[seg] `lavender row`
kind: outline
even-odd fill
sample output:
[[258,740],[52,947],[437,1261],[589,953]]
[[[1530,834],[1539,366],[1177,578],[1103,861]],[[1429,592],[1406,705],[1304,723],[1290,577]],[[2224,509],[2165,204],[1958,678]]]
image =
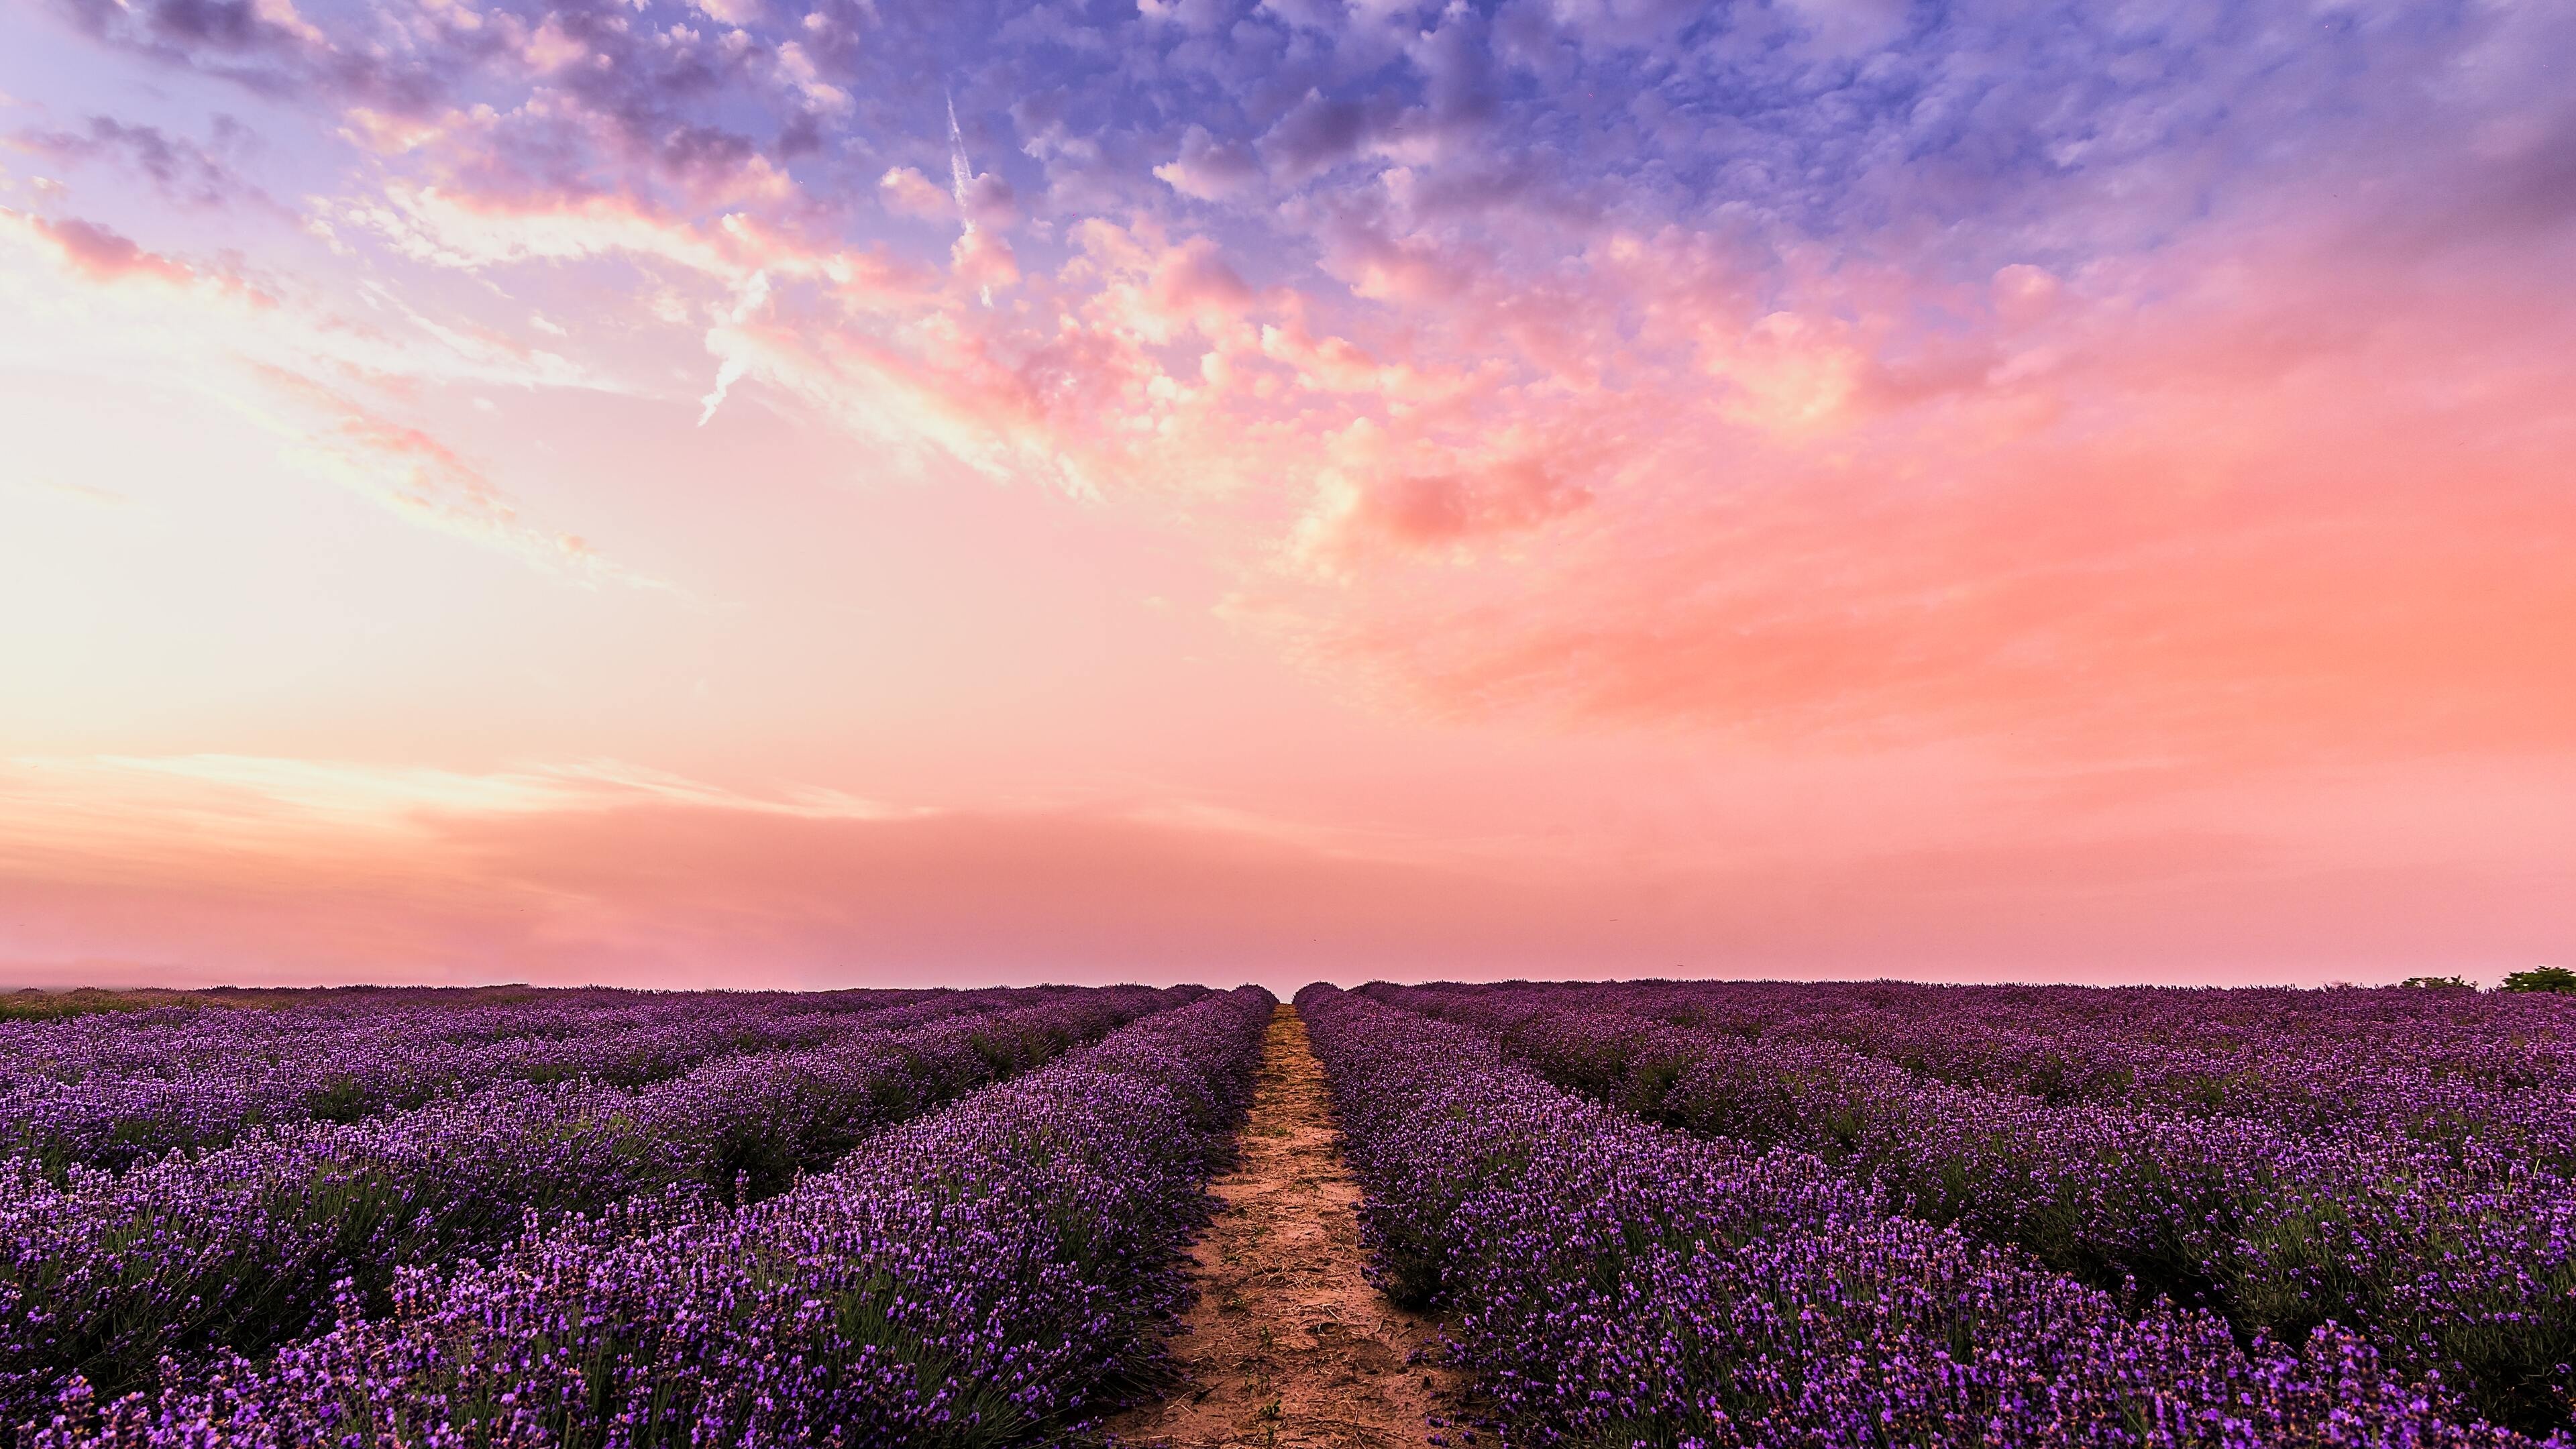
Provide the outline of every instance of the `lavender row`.
[[2178,1116],[2248,1117],[2292,1131],[2331,1132],[2353,1127],[2394,1129],[2433,1141],[2501,1137],[2533,1155],[2576,1169],[2576,998],[2400,988],[2330,990],[1928,986],[1905,983],[1639,982],[1614,986],[1513,984],[1518,997],[1565,997],[1561,1004],[1601,1004],[1599,992],[1615,991],[1624,1010],[1750,1039],[1830,1041],[1939,1079],[2028,1095],[2053,1105],[2115,1103]]
[[2439,1147],[2399,1133],[2299,1134],[2250,1120],[2178,1118],[2093,1103],[2054,1108],[2028,1097],[1932,1080],[1827,1041],[1759,1040],[1671,1026],[1619,1010],[1617,988],[1589,994],[1609,1005],[1587,1010],[1533,1004],[1531,992],[1378,988],[1374,995],[1496,1033],[1511,1056],[1553,1081],[1647,1118],[1756,1147],[1786,1145],[1816,1154],[1875,1191],[1894,1210],[2023,1251],[2096,1287],[2211,1307],[2239,1333],[2297,1342],[2327,1320],[2352,1328],[2407,1373],[2437,1372],[2469,1411],[2534,1432],[2567,1426],[2576,1392],[2576,1186],[2554,1172],[2482,1147]]
[[165,1354],[192,1360],[219,1348],[251,1355],[326,1325],[334,1283],[359,1308],[384,1308],[399,1272],[499,1248],[536,1226],[680,1186],[719,1200],[765,1196],[834,1161],[871,1133],[1054,1057],[1140,1016],[1194,1000],[1200,989],[1115,988],[945,994],[942,1018],[906,1031],[865,1032],[827,1046],[733,1057],[633,1092],[600,1084],[508,1085],[408,1113],[351,1124],[306,1124],[254,1133],[215,1153],[172,1157],[117,1175],[83,1169],[58,1186],[24,1164],[0,1178],[0,1220],[14,1246],[0,1268],[0,1424],[39,1416],[73,1373],[111,1395],[148,1384]]
[[127,1013],[0,1023],[0,1090],[15,1090],[37,1079],[69,1084],[137,1078],[175,1079],[290,1055],[313,1055],[397,1042],[436,1051],[494,1046],[524,1039],[549,1040],[721,1013],[734,1019],[874,1011],[937,996],[937,990],[866,990],[826,993],[649,992],[604,988],[538,990],[402,988],[372,991],[343,988],[277,1007],[167,1006]]
[[2532,1443],[2511,1431],[2445,1416],[2439,1379],[2409,1382],[2353,1335],[2323,1326],[2295,1353],[2262,1334],[2242,1348],[2218,1317],[2157,1302],[2141,1313],[2007,1249],[1883,1210],[1871,1192],[1812,1154],[1681,1135],[1568,1093],[1507,1060],[1491,1036],[1360,996],[1312,986],[1298,996],[1340,1112],[1349,1158],[1365,1189],[1364,1231],[1384,1287],[1400,1298],[1452,1312],[1458,1356],[1476,1376],[1508,1444],[1716,1448],[1787,1445],[2182,1446],[2408,1445],[2495,1449]]
[[51,1424],[28,1435],[30,1449],[161,1446],[834,1444],[993,1445],[1067,1436],[1162,1373],[1161,1341],[1184,1294],[1180,1249],[1209,1210],[1203,1185],[1244,1105],[1271,998],[1247,988],[1140,1020],[1083,1051],[872,1139],[837,1168],[757,1205],[725,1211],[702,1200],[646,1200],[524,1240],[495,1261],[400,1275],[389,1313],[358,1316],[261,1364],[232,1358],[207,1374],[109,1404],[76,1383]]
[[628,1086],[657,1081],[734,1052],[820,1044],[853,1029],[933,1019],[947,1011],[946,992],[915,992],[809,997],[699,993],[684,995],[586,991],[491,1005],[291,1008],[276,1011],[166,1009],[124,1017],[31,1024],[0,1045],[6,1069],[0,1100],[7,1144],[51,1170],[73,1165],[121,1167],[175,1150],[213,1148],[258,1125],[299,1121],[353,1121],[497,1082],[593,1079]]

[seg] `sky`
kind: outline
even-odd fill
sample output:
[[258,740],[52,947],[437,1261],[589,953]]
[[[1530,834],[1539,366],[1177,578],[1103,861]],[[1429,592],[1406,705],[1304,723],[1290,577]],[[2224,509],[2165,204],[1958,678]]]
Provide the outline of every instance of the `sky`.
[[1743,0],[0,0],[0,981],[60,985],[519,980],[669,986],[1648,975],[2322,984],[2576,960],[2576,10],[2554,0]]

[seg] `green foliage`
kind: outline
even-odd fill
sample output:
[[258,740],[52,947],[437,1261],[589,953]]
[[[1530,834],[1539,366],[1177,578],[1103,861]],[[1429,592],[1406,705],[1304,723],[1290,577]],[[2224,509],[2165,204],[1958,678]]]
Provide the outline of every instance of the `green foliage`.
[[2503,989],[2507,991],[2576,994],[2576,972],[2564,967],[2543,966],[2526,971],[2513,973],[2504,978]]
[[2455,976],[2415,976],[2407,978],[2400,984],[2407,988],[2472,991],[2476,988],[2465,979]]

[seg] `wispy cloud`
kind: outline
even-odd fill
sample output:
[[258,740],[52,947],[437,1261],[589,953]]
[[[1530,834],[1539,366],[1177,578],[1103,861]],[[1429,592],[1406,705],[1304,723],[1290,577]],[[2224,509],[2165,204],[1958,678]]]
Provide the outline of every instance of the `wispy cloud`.
[[288,459],[307,472],[376,499],[406,519],[517,555],[573,578],[662,586],[604,559],[580,536],[531,527],[484,469],[416,423],[403,421],[358,394],[433,381],[505,382],[519,386],[592,386],[596,380],[550,352],[504,346],[448,328],[396,304],[417,332],[405,338],[301,300],[281,300],[274,282],[156,252],[104,224],[71,217],[56,219],[0,208],[0,246],[12,243],[27,262],[0,278],[0,289],[31,323],[48,318],[72,332],[24,331],[17,345],[32,363],[55,366],[77,359],[157,378],[214,402],[279,439]]
[[110,489],[46,477],[0,477],[0,486],[28,496],[46,499],[71,501],[90,507],[119,511],[133,510],[141,506],[130,496]]
[[219,114],[213,119],[211,144],[202,144],[150,124],[129,123],[107,115],[92,115],[77,129],[20,128],[0,142],[27,154],[70,164],[105,161],[124,166],[146,178],[164,198],[183,207],[212,208],[247,206],[283,213],[276,202],[238,171],[238,157],[256,144],[247,129],[235,118]]

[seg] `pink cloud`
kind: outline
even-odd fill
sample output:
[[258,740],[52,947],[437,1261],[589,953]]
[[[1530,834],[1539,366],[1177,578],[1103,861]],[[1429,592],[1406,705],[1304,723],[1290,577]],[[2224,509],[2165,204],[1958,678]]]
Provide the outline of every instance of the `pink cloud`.
[[1373,480],[1371,489],[1354,501],[1355,525],[1406,544],[1425,545],[1528,526],[1583,506],[1591,495],[1564,485],[1542,461],[1515,459],[1480,475],[1409,475]]
[[651,588],[659,584],[610,563],[581,535],[532,526],[484,470],[423,428],[390,418],[329,384],[275,367],[261,367],[257,375],[312,428],[299,452],[308,468],[428,526],[517,554],[535,563],[587,581],[612,580]]
[[2206,243],[2233,264],[2182,255],[2075,290],[2021,269],[1996,282],[2002,329],[1948,363],[1907,374],[1867,311],[1819,326],[1786,311],[1740,325],[1726,305],[1687,324],[1662,300],[1657,323],[1692,370],[1641,374],[1612,397],[1576,389],[1541,404],[1575,433],[1624,437],[1615,482],[1590,473],[1588,523],[1544,552],[1469,579],[1396,573],[1315,599],[1315,628],[1344,658],[1388,667],[1441,709],[1506,708],[1767,733],[1876,738],[1994,732],[2041,756],[2536,747],[2576,740],[2576,700],[2544,643],[2576,629],[2576,588],[2545,560],[2574,540],[2554,480],[2576,425],[2556,399],[2576,380],[2555,350],[2533,347],[2532,308],[2557,309],[2513,276],[2434,290],[2362,253],[2324,262],[2236,237]]
[[960,236],[951,251],[952,275],[965,284],[988,294],[991,289],[1010,287],[1021,279],[1015,253],[1006,239],[990,231],[970,230]]
[[878,182],[878,193],[887,208],[899,214],[926,220],[953,221],[957,214],[955,204],[948,191],[934,184],[916,168],[896,167],[885,172]]
[[[198,838],[167,830],[174,796],[136,814],[93,792],[75,817],[33,807],[22,788],[0,843],[0,902],[12,924],[0,950],[19,964],[86,956],[193,963],[192,970],[276,980],[465,979],[703,983],[712,968],[741,985],[985,979],[1261,979],[1288,986],[1320,976],[1830,972],[2010,979],[2013,961],[2050,959],[2072,979],[2297,979],[2404,974],[2428,961],[2484,973],[2552,947],[2542,882],[2491,865],[2415,871],[2325,859],[2284,872],[2260,838],[2184,827],[2039,839],[1982,832],[1935,850],[1859,848],[1829,863],[1769,861],[1659,868],[1577,858],[1368,854],[1246,825],[1178,821],[1117,809],[900,813],[794,807],[702,790],[691,800],[605,778],[386,777],[277,763],[266,785],[332,782],[300,802],[200,777]],[[2462,931],[2459,902],[2478,902],[2480,926]]]
[[77,218],[53,220],[0,207],[0,228],[12,229],[33,240],[46,260],[83,285],[110,289],[134,284],[172,289],[210,301],[227,311],[275,309],[279,299],[235,272],[239,258],[228,256],[212,267],[202,267],[148,249],[109,226]]
[[198,273],[186,264],[144,249],[130,239],[105,226],[73,218],[56,222],[30,217],[25,221],[37,235],[50,242],[69,265],[93,281],[110,282],[143,277],[182,286],[196,282]]
[[[1927,284],[1901,268],[1793,255],[1772,271],[1711,232],[1575,228],[1536,273],[1496,242],[1421,223],[1421,179],[1393,171],[1380,204],[1318,212],[1328,285],[1252,287],[1212,239],[1092,219],[1069,228],[1070,256],[1041,266],[980,225],[958,236],[942,276],[853,275],[846,252],[794,241],[754,209],[711,220],[631,200],[441,196],[439,205],[505,226],[524,256],[620,250],[678,260],[732,286],[764,268],[771,281],[708,337],[724,384],[768,385],[927,471],[944,467],[1144,500],[1214,486],[1266,489],[1292,504],[1283,558],[1322,573],[1250,584],[1300,652],[1410,692],[1437,712],[1510,708],[1553,717],[1843,735],[2019,728],[2025,740],[2088,758],[2127,747],[2152,722],[2161,748],[2232,751],[2258,718],[2297,719],[2379,694],[2452,700],[2447,717],[2557,717],[2525,654],[2432,642],[2489,633],[2506,617],[2565,617],[2548,576],[2501,569],[2505,603],[2459,603],[2442,580],[2551,523],[2522,433],[2549,426],[2553,364],[2516,351],[2528,315],[2456,330],[2503,291],[2407,275],[2402,262],[2329,246],[2282,215],[2218,219],[2161,253],[2067,268],[2006,265],[1982,287]],[[2463,434],[2498,439],[2456,517],[2406,491]],[[1371,122],[1313,103],[1280,125],[1300,167],[1363,144]],[[889,209],[957,221],[955,199],[915,170],[893,168],[878,183]],[[2409,621],[2376,606],[2386,568],[2442,596]],[[2495,371],[2482,400],[2434,395],[2443,356]],[[2420,545],[2410,558],[2379,558],[2400,529]],[[2331,497],[2331,539],[2309,516]]]
[[1171,162],[1155,167],[1154,174],[1179,193],[1202,201],[1224,201],[1246,195],[1258,185],[1262,174],[1260,164],[1249,147],[1239,142],[1219,140],[1201,126],[1192,125],[1185,130],[1178,155]]

